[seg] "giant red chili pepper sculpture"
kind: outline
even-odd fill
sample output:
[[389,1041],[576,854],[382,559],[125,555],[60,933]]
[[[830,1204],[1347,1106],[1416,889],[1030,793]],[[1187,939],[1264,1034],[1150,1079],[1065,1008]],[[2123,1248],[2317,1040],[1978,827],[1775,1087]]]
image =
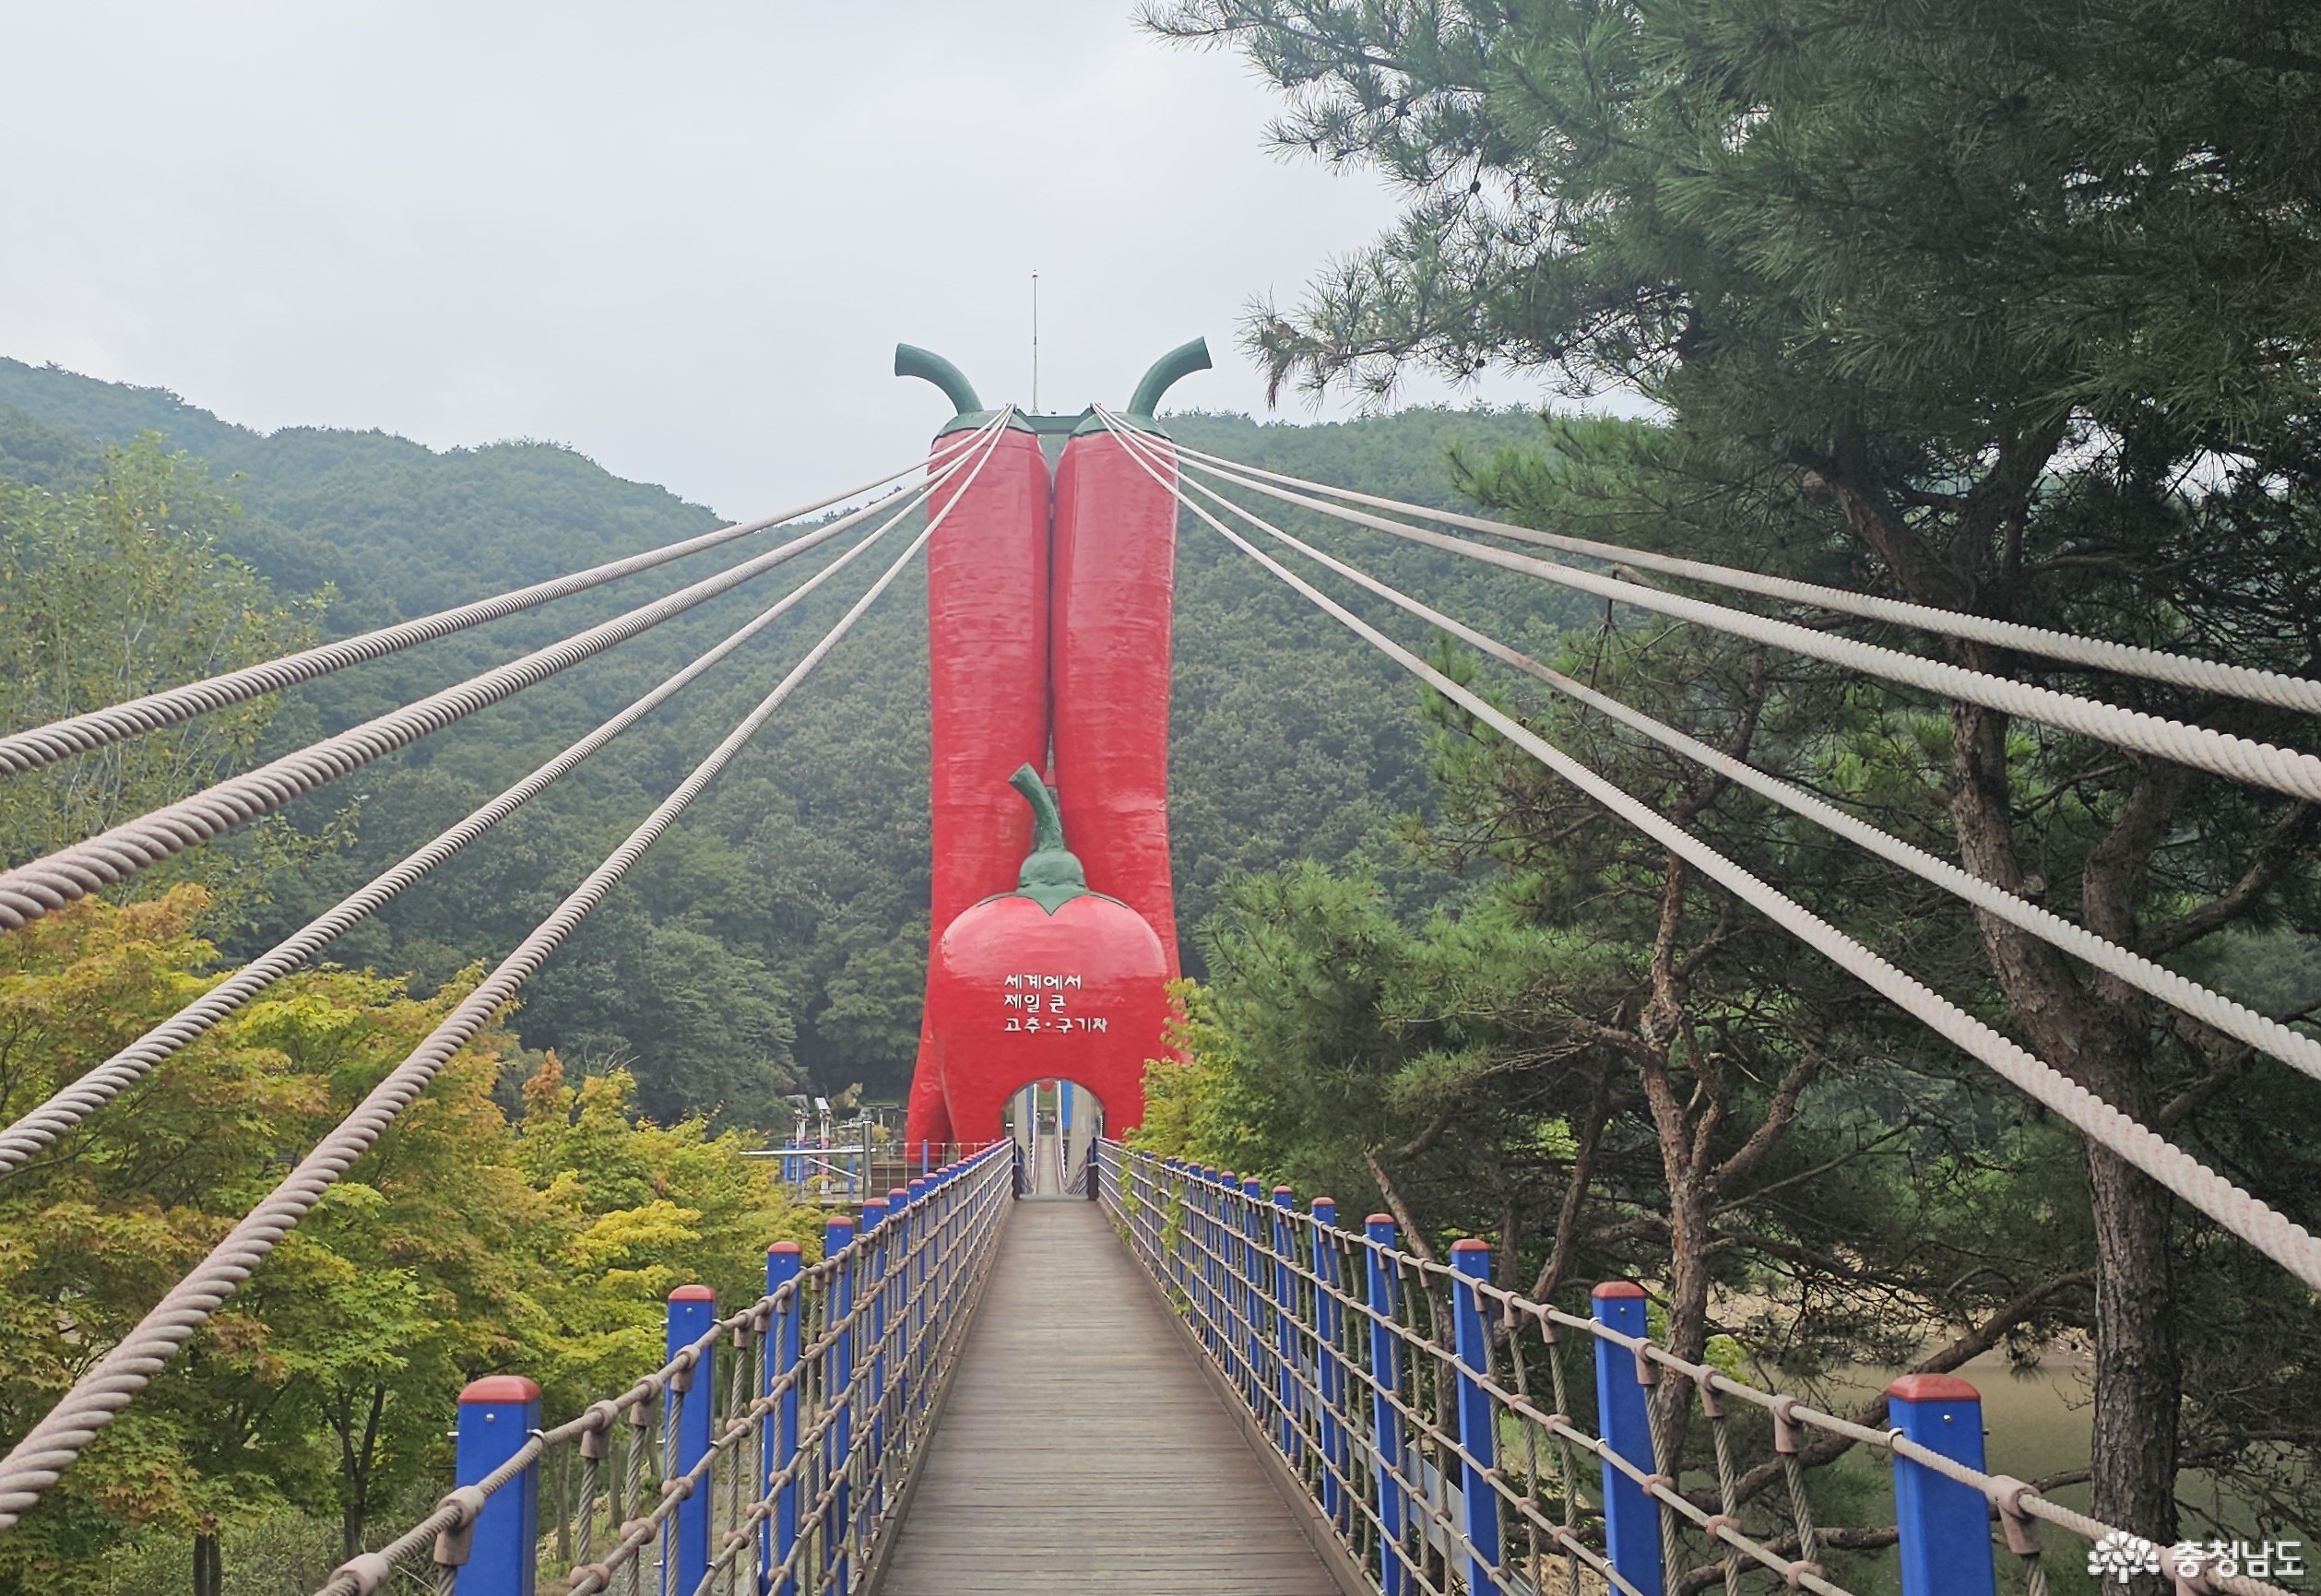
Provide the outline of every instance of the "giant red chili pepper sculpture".
[[1089,890],[1081,859],[1067,849],[1056,798],[1027,763],[1012,779],[1036,816],[1032,850],[1022,863],[1016,890],[987,898],[958,916],[941,937],[930,981],[930,1027],[952,1124],[968,1138],[996,1137],[1007,1101],[1030,1080],[1070,1080],[1094,1092],[1115,1129],[1141,1123],[1144,1063],[1158,1052],[1170,1013],[1165,952],[1152,927],[1129,904]]
[[[905,1138],[911,1148],[998,1136],[1000,1105],[1029,1082],[1071,1079],[1096,1093],[1115,1130],[1141,1121],[1143,1062],[1161,1051],[1166,983],[1178,971],[1166,817],[1168,696],[1176,505],[1172,480],[1156,481],[1088,412],[1077,417],[1012,415],[975,485],[965,488],[928,546],[934,841],[929,992]],[[1003,890],[1026,845],[1026,817],[1006,796],[1001,776],[1012,768],[1039,789],[1034,803],[1059,829],[1032,857],[1062,873],[1089,907],[1048,904],[1038,921],[997,902],[1043,904],[1050,887],[1027,861],[1018,893]],[[992,419],[957,368],[923,349],[898,346],[895,372],[936,383],[960,413],[939,435],[938,446]],[[1168,447],[1151,419],[1161,394],[1180,376],[1209,366],[1205,344],[1196,338],[1148,371],[1129,405],[1129,420]],[[1089,986],[1095,973],[1069,960],[1082,922],[1107,925],[1119,974],[1107,975],[1101,999]],[[1066,433],[1051,569],[1048,475],[1039,437]],[[1087,850],[1098,892],[1060,841],[1065,816]],[[1154,959],[1131,950],[1123,916],[1142,920]],[[1036,777],[1052,754],[1061,804]],[[1002,983],[976,999],[968,966]]]

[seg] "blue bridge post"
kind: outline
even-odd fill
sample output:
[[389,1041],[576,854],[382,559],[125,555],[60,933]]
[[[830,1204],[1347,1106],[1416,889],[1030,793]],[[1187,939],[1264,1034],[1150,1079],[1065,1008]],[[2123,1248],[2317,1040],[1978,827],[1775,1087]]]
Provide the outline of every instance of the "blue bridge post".
[[[1893,1460],[1893,1487],[1900,1536],[1901,1576],[1903,1596],[1994,1596],[1995,1586],[1988,1504],[1981,1493],[1923,1464],[1898,1455]],[[1898,1377],[1887,1389],[1892,1424],[1906,1438],[1980,1472],[1984,1467],[1982,1404],[1975,1386],[1951,1376],[1917,1374]]]
[[1279,1444],[1285,1458],[1296,1467],[1302,1457],[1301,1435],[1302,1396],[1297,1278],[1295,1269],[1296,1248],[1293,1188],[1282,1184],[1273,1189],[1272,1251],[1275,1318],[1276,1391],[1279,1407]]
[[[788,1300],[773,1303],[773,1318],[766,1328],[766,1375],[758,1397],[768,1397],[786,1372],[790,1379],[759,1432],[760,1490],[773,1493],[773,1507],[759,1533],[759,1591],[776,1591],[776,1596],[789,1596],[796,1584],[786,1572],[776,1585],[776,1569],[786,1568],[799,1540],[799,1486],[794,1479],[776,1488],[772,1476],[784,1469],[796,1469],[799,1452],[799,1294],[793,1289]],[[773,1297],[798,1277],[803,1255],[795,1241],[777,1241],[766,1250],[766,1295]]]
[[834,1589],[844,1591],[849,1586],[843,1547],[850,1519],[850,1495],[847,1482],[852,1449],[852,1365],[853,1336],[851,1327],[841,1328],[851,1315],[854,1300],[855,1256],[847,1250],[856,1243],[856,1224],[851,1215],[833,1215],[825,1224],[824,1259],[840,1260],[828,1278],[828,1309],[832,1338],[825,1368],[824,1401],[834,1408],[825,1442],[826,1474],[832,1483],[831,1503],[821,1518],[821,1542],[824,1561],[834,1571]]
[[[765,1348],[764,1395],[770,1393],[782,1376],[791,1378],[762,1428],[763,1488],[770,1488],[775,1472],[794,1469],[799,1443],[798,1366],[801,1351],[800,1306],[795,1288],[787,1299],[775,1302]],[[798,1540],[797,1487],[793,1478],[775,1489],[775,1505],[762,1533],[760,1590],[792,1596],[795,1580],[785,1571],[776,1590],[776,1570],[787,1570]],[[769,1297],[799,1280],[803,1255],[797,1242],[775,1242],[767,1253],[765,1281]]]
[[1213,1219],[1216,1198],[1216,1172],[1206,1165],[1193,1166],[1189,1224],[1200,1242],[1192,1262],[1203,1307],[1202,1338],[1213,1351],[1220,1350],[1219,1327],[1224,1323],[1218,1259],[1221,1243]]
[[[1176,1243],[1171,1259],[1172,1277],[1190,1309],[1199,1302],[1193,1271],[1198,1259],[1197,1233],[1194,1228],[1196,1188],[1191,1165],[1181,1160],[1171,1162],[1168,1188],[1176,1227]],[[1201,1328],[1197,1312],[1190,1326],[1198,1333]],[[1164,1219],[1163,1235],[1168,1235],[1167,1224]]]
[[881,1385],[893,1390],[890,1405],[897,1422],[887,1428],[898,1432],[906,1408],[909,1295],[907,1277],[913,1217],[907,1188],[894,1188],[888,1192],[888,1234],[881,1272],[882,1295],[881,1349]]
[[890,1234],[894,1210],[887,1198],[873,1198],[864,1202],[861,1233],[865,1246],[862,1290],[866,1295],[864,1359],[868,1399],[864,1494],[859,1507],[866,1531],[883,1504],[882,1468],[886,1430],[884,1413],[886,1362],[884,1340],[887,1308],[885,1264],[892,1237]]
[[[1659,1529],[1660,1505],[1629,1476],[1606,1460],[1600,1466],[1607,1554],[1619,1576],[1644,1596],[1663,1596],[1664,1582]],[[1599,1435],[1611,1450],[1647,1475],[1656,1472],[1648,1407],[1649,1394],[1639,1374],[1639,1360],[1628,1349],[1597,1337],[1594,1343]],[[1628,1336],[1642,1338],[1649,1332],[1644,1290],[1631,1282],[1617,1281],[1600,1283],[1591,1295],[1594,1319]]]
[[1237,1215],[1240,1188],[1235,1172],[1222,1169],[1216,1176],[1214,1235],[1220,1308],[1218,1318],[1224,1365],[1228,1380],[1247,1391],[1240,1373],[1241,1323],[1239,1277],[1242,1240]]
[[912,1376],[922,1393],[935,1377],[935,1305],[932,1300],[935,1284],[935,1183],[922,1178],[910,1184],[910,1205],[919,1215],[914,1234],[919,1236],[919,1263],[910,1283],[910,1342],[912,1345]]
[[1496,1468],[1496,1410],[1483,1384],[1490,1368],[1489,1331],[1476,1282],[1489,1279],[1490,1253],[1487,1242],[1471,1236],[1453,1243],[1455,1346],[1462,1474],[1462,1528],[1469,1549],[1469,1588],[1474,1596],[1498,1596],[1498,1572],[1503,1561],[1498,1499],[1489,1476]]
[[1316,1226],[1314,1248],[1316,1367],[1321,1457],[1321,1503],[1325,1515],[1343,1531],[1349,1520],[1343,1494],[1349,1465],[1341,1413],[1346,1392],[1339,1346],[1343,1331],[1343,1308],[1335,1294],[1345,1285],[1341,1276],[1334,1200],[1317,1197],[1310,1205]]
[[1373,1213],[1366,1219],[1368,1306],[1370,1311],[1369,1359],[1372,1386],[1374,1452],[1380,1528],[1380,1580],[1383,1596],[1404,1596],[1408,1578],[1403,1537],[1406,1519],[1406,1495],[1400,1477],[1405,1467],[1403,1423],[1396,1402],[1400,1389],[1397,1338],[1391,1329],[1397,1315],[1395,1278],[1389,1254],[1396,1244],[1395,1225],[1390,1214]]
[[[666,1421],[674,1429],[676,1474],[682,1476],[708,1454],[715,1393],[714,1342],[693,1367],[672,1381],[672,1394],[678,1399]],[[677,1507],[671,1590],[690,1594],[706,1575],[712,1482],[706,1474]],[[705,1284],[676,1287],[667,1302],[667,1354],[672,1358],[709,1331],[716,1320],[715,1292]]]
[[[471,1596],[534,1596],[538,1536],[538,1466],[536,1461],[485,1502],[470,1532],[468,1558],[456,1576],[458,1588]],[[539,1423],[540,1393],[533,1380],[516,1376],[493,1376],[471,1381],[459,1395],[457,1409],[456,1484],[473,1485],[509,1460],[526,1443]]]
[[1261,1413],[1263,1405],[1273,1399],[1265,1384],[1264,1319],[1267,1298],[1262,1263],[1267,1252],[1263,1241],[1266,1199],[1262,1182],[1252,1176],[1242,1182],[1238,1219],[1242,1245],[1248,1386],[1248,1399],[1253,1412]]
[[928,1254],[932,1246],[932,1208],[929,1200],[931,1186],[923,1176],[909,1183],[911,1259],[907,1278],[909,1353],[906,1361],[911,1382],[903,1401],[904,1411],[908,1411],[915,1392],[924,1390],[930,1375],[928,1343],[930,1272]]

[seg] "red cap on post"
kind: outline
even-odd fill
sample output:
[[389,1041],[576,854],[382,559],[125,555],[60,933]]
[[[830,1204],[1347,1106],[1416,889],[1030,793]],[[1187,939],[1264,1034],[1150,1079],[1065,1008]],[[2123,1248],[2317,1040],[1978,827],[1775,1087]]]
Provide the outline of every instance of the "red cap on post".
[[463,1389],[457,1400],[460,1404],[521,1404],[538,1401],[541,1389],[529,1377],[509,1375],[481,1377],[470,1382]]
[[800,1245],[795,1241],[782,1240],[771,1244],[767,1249],[769,1254],[799,1255],[802,1251]]
[[1453,1242],[1451,1249],[1454,1253],[1467,1253],[1489,1250],[1489,1243],[1483,1238],[1466,1237]]
[[1964,1379],[1950,1375],[1917,1373],[1901,1376],[1889,1385],[1885,1393],[1891,1399],[1909,1401],[1936,1401],[1940,1402],[1980,1401],[1978,1388]]
[[1593,1298],[1602,1299],[1641,1298],[1648,1295],[1643,1287],[1630,1281],[1609,1281],[1598,1284],[1591,1294]]
[[671,1303],[680,1302],[715,1301],[716,1293],[713,1288],[701,1284],[688,1284],[674,1288],[668,1299]]
[[1395,1223],[1392,1214],[1374,1212],[1367,1216],[1365,1222],[1366,1225],[1391,1224]]

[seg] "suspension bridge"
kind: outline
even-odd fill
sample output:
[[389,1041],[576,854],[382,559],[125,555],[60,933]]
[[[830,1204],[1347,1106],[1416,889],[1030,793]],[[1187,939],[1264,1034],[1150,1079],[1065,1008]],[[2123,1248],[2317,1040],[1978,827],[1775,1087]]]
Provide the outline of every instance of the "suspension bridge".
[[[0,1532],[38,1502],[923,554],[931,628],[933,930],[908,1121],[882,1196],[866,1131],[819,1258],[778,1245],[756,1300],[721,1305],[705,1286],[669,1300],[667,1362],[627,1389],[547,1425],[532,1381],[478,1377],[456,1404],[456,1483],[433,1511],[330,1577],[322,1596],[417,1587],[463,1595],[1118,1591],[1667,1596],[1747,1578],[1837,1596],[1806,1452],[1841,1440],[1883,1460],[1906,1596],[2044,1590],[2051,1546],[2090,1549],[2179,1589],[2277,1596],[2280,1587],[2197,1547],[2158,1548],[2064,1505],[2008,1472],[1977,1391],[1951,1375],[1908,1375],[1852,1415],[1751,1384],[1658,1344],[1642,1285],[1598,1283],[1574,1315],[1497,1283],[1488,1243],[1461,1239],[1444,1258],[1392,1217],[1138,1150],[1145,1064],[1168,1047],[1169,983],[1179,973],[1166,831],[1171,573],[1180,521],[1221,538],[1371,649],[2308,1287],[2321,1289],[2321,1242],[2158,1132],[1922,983],[1438,668],[1319,584],[1328,574],[2211,1029],[2321,1079],[2321,1043],[1559,671],[1276,524],[1268,502],[2303,801],[2321,802],[2321,758],[1865,641],[1825,624],[1833,617],[2315,715],[2321,683],[1448,513],[1261,469],[1178,445],[1155,418],[1162,395],[1209,362],[1198,341],[1165,356],[1121,410],[1039,415],[985,406],[961,372],[905,345],[896,372],[936,383],[957,411],[925,458],[778,514],[0,739],[0,774],[20,774],[712,550],[775,536],[773,546],[708,578],[0,875],[0,928],[20,928],[820,549],[840,551],[709,650],[404,859],[0,1132],[0,1179],[754,640],[890,538],[898,547],[838,620],[725,737],[0,1462]],[[1711,1439],[1705,1454],[1667,1444],[1665,1391],[1689,1402]],[[776,1152],[794,1180],[837,1167],[801,1141]],[[1736,1414],[1762,1415],[1764,1455],[1745,1455]]]

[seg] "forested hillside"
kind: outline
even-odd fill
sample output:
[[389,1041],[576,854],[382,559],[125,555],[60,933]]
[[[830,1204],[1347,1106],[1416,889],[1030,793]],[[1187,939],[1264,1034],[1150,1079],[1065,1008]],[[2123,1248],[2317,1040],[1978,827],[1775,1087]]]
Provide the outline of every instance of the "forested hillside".
[[[515,1020],[521,1040],[596,1070],[632,1063],[645,1106],[661,1116],[717,1107],[738,1121],[774,1122],[777,1094],[798,1082],[900,1092],[917,1035],[928,887],[924,590],[913,573],[869,617],[744,757],[547,966]],[[61,491],[104,469],[105,453],[151,432],[197,458],[242,509],[216,527],[218,543],[271,583],[277,601],[325,595],[320,632],[341,636],[705,530],[721,516],[658,488],[621,480],[562,446],[521,442],[440,453],[383,433],[294,429],[259,435],[164,394],[0,361],[0,476]],[[1367,864],[1414,904],[1455,887],[1406,864],[1394,822],[1427,801],[1416,697],[1405,681],[1188,515],[1180,538],[1172,783],[1178,895],[1189,958],[1200,968],[1196,927],[1234,876],[1301,857]],[[337,946],[338,961],[411,977],[421,995],[470,963],[503,954],[773,682],[869,579],[855,572]],[[210,932],[231,956],[258,951],[577,737],[768,602],[799,567],[787,567],[313,796],[289,812],[302,834],[337,844],[306,852]],[[1537,439],[1538,422],[1525,413],[1422,410],[1342,425],[1257,424],[1241,416],[1189,414],[1170,422],[1185,442],[1226,455],[1431,502],[1455,499],[1449,452]],[[264,733],[274,749],[375,715],[760,550],[757,539],[311,684]],[[1374,568],[1544,647],[1577,612],[1533,585],[1381,538],[1355,542]]]

